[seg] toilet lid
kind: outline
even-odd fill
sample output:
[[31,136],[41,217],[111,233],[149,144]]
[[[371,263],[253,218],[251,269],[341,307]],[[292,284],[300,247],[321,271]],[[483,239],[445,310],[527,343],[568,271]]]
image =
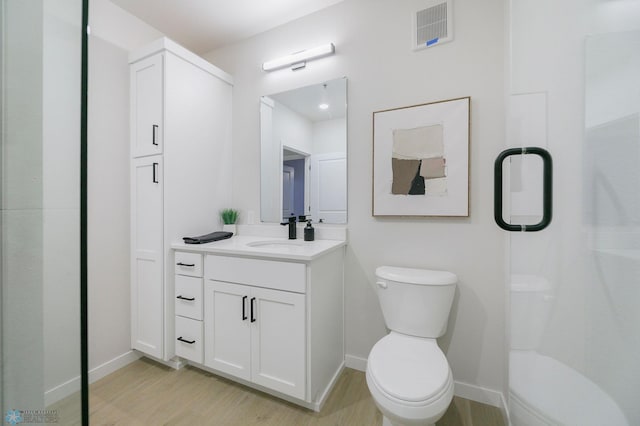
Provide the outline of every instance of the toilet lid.
[[397,334],[392,332],[375,344],[368,358],[368,367],[370,375],[380,390],[400,400],[412,402],[422,402],[428,400],[442,392],[450,380],[450,370],[447,360],[434,339],[427,339]]

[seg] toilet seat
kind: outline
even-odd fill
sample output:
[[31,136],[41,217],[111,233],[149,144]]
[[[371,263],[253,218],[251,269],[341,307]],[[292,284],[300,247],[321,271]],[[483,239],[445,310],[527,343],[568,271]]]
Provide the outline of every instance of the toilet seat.
[[413,405],[424,405],[440,398],[450,385],[452,381],[451,372],[446,358],[438,346],[435,339],[426,339],[392,332],[375,344],[369,356],[367,368],[373,383],[378,389],[390,399]]
[[419,338],[392,332],[376,343],[369,356],[366,372],[366,379],[374,401],[385,417],[391,418],[396,424],[413,425],[433,424],[443,415],[452,400],[454,383],[447,360],[434,339]]

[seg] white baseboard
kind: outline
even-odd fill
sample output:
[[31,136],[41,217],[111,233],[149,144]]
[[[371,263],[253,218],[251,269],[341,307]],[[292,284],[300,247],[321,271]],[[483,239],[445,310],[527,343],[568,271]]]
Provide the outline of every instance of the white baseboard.
[[313,408],[315,412],[320,412],[327,400],[329,395],[333,389],[345,367],[345,363],[343,362],[336,371],[330,381],[328,385],[324,391],[318,402],[315,403]]
[[[94,368],[89,371],[89,383],[92,383],[112,373],[134,361],[140,358],[140,354],[133,351],[129,351],[121,355]],[[81,378],[78,376],[51,389],[46,391],[44,396],[45,402],[45,406],[47,407],[75,393],[80,391],[81,385]]]
[[504,419],[507,426],[512,426],[512,423],[510,415],[509,407],[504,395],[504,394],[501,395],[502,403],[501,401],[502,406],[500,407]]
[[367,359],[365,358],[355,356],[351,355],[345,355],[345,367],[353,369],[364,372],[366,371],[367,363]]
[[471,400],[499,408],[504,411],[506,407],[504,396],[501,392],[495,390],[489,389],[459,381],[455,381],[454,394],[459,397]]
[[80,377],[78,376],[53,388],[49,390],[45,391],[44,397],[45,407],[49,407],[51,405],[75,393],[80,391],[81,385]]
[[135,351],[131,350],[90,370],[89,373],[89,382],[92,383],[120,369],[141,357],[141,355]]
[[187,361],[182,359],[177,356],[175,356],[171,359],[167,361],[152,356],[138,351],[137,350],[133,350],[134,353],[138,354],[139,357],[144,357],[163,365],[178,370],[187,365]]

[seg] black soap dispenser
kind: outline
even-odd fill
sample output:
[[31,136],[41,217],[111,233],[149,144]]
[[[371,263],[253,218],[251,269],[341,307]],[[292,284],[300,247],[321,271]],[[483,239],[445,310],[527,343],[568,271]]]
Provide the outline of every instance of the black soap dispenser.
[[311,220],[309,219],[305,228],[304,229],[304,241],[314,241],[315,237],[315,231],[312,225],[311,224]]

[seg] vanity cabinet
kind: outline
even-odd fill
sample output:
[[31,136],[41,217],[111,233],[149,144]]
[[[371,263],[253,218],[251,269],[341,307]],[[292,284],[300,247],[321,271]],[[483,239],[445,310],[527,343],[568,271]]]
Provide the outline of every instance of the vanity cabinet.
[[210,280],[205,285],[205,365],[218,370],[300,399],[305,398],[305,295],[301,294]]
[[297,246],[291,251],[285,248],[283,254],[276,254],[274,250],[253,245],[255,237],[237,236],[227,240],[196,246],[179,243],[171,244],[176,251],[176,260],[202,255],[203,297],[202,325],[203,329],[203,359],[201,363],[187,357],[191,364],[311,409],[318,411],[335,383],[344,365],[344,327],[343,282],[344,242],[315,241]]
[[[170,245],[185,236],[202,235],[220,228],[218,211],[229,206],[231,198],[231,122],[232,80],[230,76],[201,58],[165,37],[130,54],[131,124],[131,325],[131,346],[146,355],[168,362],[177,355],[202,362],[194,348],[176,340],[176,331],[197,335],[197,324],[189,321],[203,321],[189,316],[197,314],[176,303],[176,282],[186,290],[190,268],[176,265]],[[199,277],[202,282],[202,263]],[[176,342],[180,342],[180,349],[176,349]]]

